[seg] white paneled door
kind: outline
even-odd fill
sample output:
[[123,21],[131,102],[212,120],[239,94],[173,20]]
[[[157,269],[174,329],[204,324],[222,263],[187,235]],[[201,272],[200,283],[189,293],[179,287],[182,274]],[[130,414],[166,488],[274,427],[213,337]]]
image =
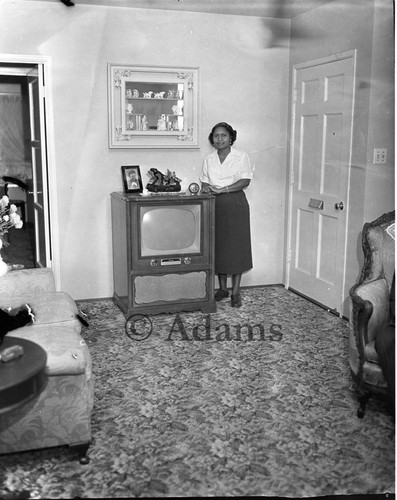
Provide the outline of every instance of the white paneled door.
[[288,260],[289,264],[289,287],[337,312],[342,310],[345,269],[346,237],[348,210],[348,201],[354,92],[354,54],[350,53],[326,60],[301,65],[294,69],[294,105],[292,130],[293,136],[292,140],[290,206],[290,240]]

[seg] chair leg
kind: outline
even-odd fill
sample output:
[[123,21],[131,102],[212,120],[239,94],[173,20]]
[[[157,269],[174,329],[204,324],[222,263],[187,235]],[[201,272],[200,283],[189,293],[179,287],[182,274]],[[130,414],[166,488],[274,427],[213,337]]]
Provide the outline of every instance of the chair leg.
[[68,446],[73,450],[77,451],[77,452],[79,456],[79,462],[84,465],[88,464],[90,461],[89,457],[87,456],[87,452],[90,445],[89,441],[88,443],[83,443],[71,445]]

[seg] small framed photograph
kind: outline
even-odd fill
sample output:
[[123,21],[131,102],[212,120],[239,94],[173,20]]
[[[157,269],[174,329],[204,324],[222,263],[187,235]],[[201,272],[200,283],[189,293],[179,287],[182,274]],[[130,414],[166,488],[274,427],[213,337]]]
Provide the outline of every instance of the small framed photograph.
[[122,166],[122,175],[124,187],[124,191],[127,193],[142,193],[143,189],[142,181],[139,166]]

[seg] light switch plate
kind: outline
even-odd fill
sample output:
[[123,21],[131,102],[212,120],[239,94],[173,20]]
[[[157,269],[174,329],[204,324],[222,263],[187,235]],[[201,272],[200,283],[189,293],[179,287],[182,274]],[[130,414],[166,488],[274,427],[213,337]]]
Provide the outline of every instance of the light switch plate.
[[375,148],[374,151],[373,160],[373,164],[385,164],[387,160],[387,149],[383,148]]

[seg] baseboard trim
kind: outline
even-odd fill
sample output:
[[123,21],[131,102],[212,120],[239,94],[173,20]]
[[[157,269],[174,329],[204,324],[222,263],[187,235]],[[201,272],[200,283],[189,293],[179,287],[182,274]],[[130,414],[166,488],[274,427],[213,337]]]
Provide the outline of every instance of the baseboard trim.
[[276,283],[272,284],[256,285],[249,285],[239,287],[242,289],[263,288],[269,288],[280,287],[285,288],[285,285],[281,283]]
[[[241,286],[242,291],[243,289],[266,288],[273,288],[277,287],[280,288],[284,288],[312,303],[325,310],[331,314],[338,317],[347,322],[350,321],[348,317],[341,315],[336,311],[331,309],[323,304],[290,287],[286,287],[283,283],[275,283],[274,284],[256,285],[251,285]],[[77,305],[82,302],[88,302],[93,303],[108,300],[113,301],[113,297],[103,297],[101,298],[97,298],[81,299],[75,300]]]
[[94,298],[80,299],[76,299],[75,302],[77,304],[81,302],[88,302],[92,303],[97,302],[110,300],[111,302],[113,299],[113,297],[104,297],[100,298]]
[[297,295],[305,299],[321,308],[325,310],[331,314],[340,318],[346,321],[350,321],[344,316],[343,316],[335,310],[331,309],[327,306],[316,300],[290,287],[286,289]]

